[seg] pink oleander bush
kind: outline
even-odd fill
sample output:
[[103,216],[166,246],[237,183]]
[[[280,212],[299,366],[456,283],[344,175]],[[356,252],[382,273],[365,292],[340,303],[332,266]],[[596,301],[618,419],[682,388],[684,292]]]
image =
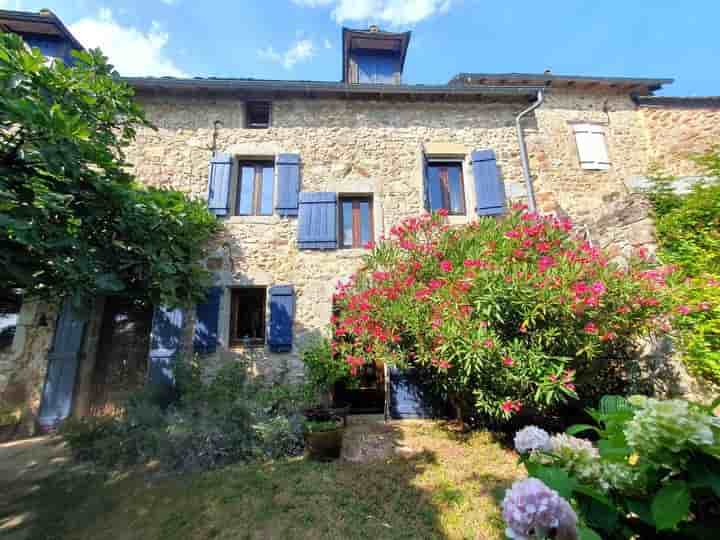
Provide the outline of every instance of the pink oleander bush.
[[547,413],[576,398],[622,392],[628,381],[623,379],[624,365],[634,357],[639,338],[668,330],[672,317],[683,315],[674,310],[668,284],[673,278],[672,267],[655,267],[640,252],[624,268],[612,263],[605,253],[576,236],[569,220],[529,213],[519,206],[502,219],[484,218],[463,226],[449,228],[443,213],[406,219],[366,255],[364,267],[347,282],[339,284],[335,296],[333,354],[346,362],[348,374],[356,374],[365,363],[415,366],[439,394],[452,403],[464,419],[502,423],[521,412]]

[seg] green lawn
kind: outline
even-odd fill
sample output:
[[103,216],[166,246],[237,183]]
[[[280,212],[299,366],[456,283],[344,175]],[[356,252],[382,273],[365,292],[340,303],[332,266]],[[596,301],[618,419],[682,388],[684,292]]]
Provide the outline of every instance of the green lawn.
[[515,456],[494,442],[488,433],[459,434],[437,423],[405,423],[391,427],[351,428],[347,436],[349,444],[376,448],[359,462],[316,463],[300,458],[254,465],[239,465],[208,473],[166,477],[146,473],[115,474],[110,477],[86,473],[60,472],[39,483],[33,492],[13,502],[12,511],[30,516],[14,533],[29,532],[23,537],[40,540],[59,539],[300,539],[491,539],[503,537],[498,505],[504,489],[522,473],[515,463]]

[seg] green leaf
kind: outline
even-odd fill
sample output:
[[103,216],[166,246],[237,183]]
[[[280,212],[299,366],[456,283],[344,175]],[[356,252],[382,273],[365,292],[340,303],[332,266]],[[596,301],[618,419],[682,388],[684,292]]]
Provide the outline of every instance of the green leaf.
[[629,456],[632,452],[632,450],[624,444],[611,440],[600,440],[598,443],[598,447],[601,457],[617,460]]
[[579,536],[579,540],[602,540],[601,536],[595,532],[595,531],[588,527],[582,526],[578,527]]
[[654,497],[651,506],[652,515],[658,530],[665,530],[672,529],[688,515],[690,506],[690,494],[685,482],[679,481],[675,481],[661,488]]
[[576,424],[571,426],[566,429],[566,433],[570,435],[575,435],[587,431],[595,431],[596,433],[600,433],[600,431],[597,427],[587,424]]
[[569,476],[567,472],[562,469],[555,467],[540,467],[537,471],[536,469],[534,476],[546,484],[547,486],[556,491],[563,497],[567,499],[571,497],[573,490],[577,483],[575,479]]

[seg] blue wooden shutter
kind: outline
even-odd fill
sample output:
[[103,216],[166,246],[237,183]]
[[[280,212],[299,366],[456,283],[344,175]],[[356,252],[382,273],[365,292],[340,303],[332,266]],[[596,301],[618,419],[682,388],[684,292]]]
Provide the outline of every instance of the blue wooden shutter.
[[160,306],[155,308],[152,325],[148,371],[148,383],[161,389],[169,389],[174,386],[173,363],[182,348],[182,335],[184,323],[184,313],[180,308],[172,309]]
[[216,352],[218,341],[218,332],[220,307],[223,290],[221,287],[213,287],[209,289],[206,301],[196,306],[196,319],[193,340],[193,347],[195,353],[202,354],[210,354]]
[[51,350],[48,355],[48,368],[40,406],[38,422],[45,429],[51,429],[70,415],[80,350],[82,344],[86,321],[85,315],[76,313],[73,309],[70,300],[65,300],[58,318]]
[[389,397],[387,395],[389,416],[393,419],[430,418],[436,417],[438,412],[431,391],[423,381],[415,368],[406,368],[388,367],[388,385]]
[[299,200],[298,243],[300,249],[337,249],[337,194],[330,192],[301,192]]
[[270,316],[268,344],[271,351],[276,352],[289,352],[292,348],[293,326],[295,302],[293,286],[274,286],[269,289],[270,303]]
[[422,165],[423,169],[423,190],[424,204],[424,208],[427,212],[431,212],[430,197],[430,191],[428,169],[428,163],[427,156],[423,154],[423,161]]
[[217,154],[211,160],[209,168],[208,193],[208,209],[217,216],[227,216],[229,213],[229,198],[231,177],[232,159],[230,155],[224,154]]
[[505,213],[506,201],[504,184],[500,178],[494,150],[474,150],[471,157],[475,187],[476,201],[476,211],[477,215],[482,216],[499,215]]
[[278,192],[276,204],[277,213],[281,216],[285,217],[298,215],[298,196],[300,184],[299,179],[299,155],[295,154],[279,154],[276,163],[278,174]]

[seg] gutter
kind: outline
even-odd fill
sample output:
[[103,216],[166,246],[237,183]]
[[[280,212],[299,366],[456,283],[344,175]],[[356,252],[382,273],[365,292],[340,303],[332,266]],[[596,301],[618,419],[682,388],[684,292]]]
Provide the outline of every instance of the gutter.
[[536,212],[536,203],[532,179],[530,171],[526,145],[524,134],[521,123],[523,117],[530,113],[539,107],[544,101],[545,96],[544,89],[537,90],[537,99],[531,106],[521,112],[516,118],[516,128],[520,151],[520,155],[523,173],[525,181],[528,200],[528,207],[531,212]]

